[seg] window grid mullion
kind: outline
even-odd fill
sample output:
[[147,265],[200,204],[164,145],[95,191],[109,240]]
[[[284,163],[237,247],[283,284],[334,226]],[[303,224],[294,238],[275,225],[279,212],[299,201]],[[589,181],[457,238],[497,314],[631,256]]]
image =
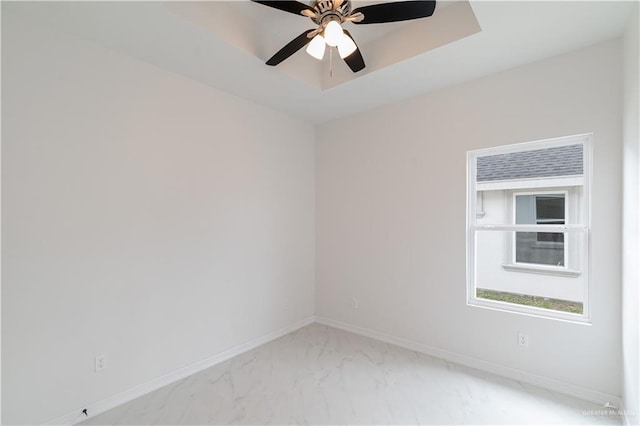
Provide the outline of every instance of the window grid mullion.
[[477,231],[504,231],[527,232],[543,232],[556,233],[579,232],[588,232],[588,227],[581,225],[518,225],[512,224],[496,225],[488,224],[486,225],[472,225],[470,230]]

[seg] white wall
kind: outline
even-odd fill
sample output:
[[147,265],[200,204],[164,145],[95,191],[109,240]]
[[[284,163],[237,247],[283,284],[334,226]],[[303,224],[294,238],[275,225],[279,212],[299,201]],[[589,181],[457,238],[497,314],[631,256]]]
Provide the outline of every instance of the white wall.
[[[621,194],[621,41],[615,40],[326,124],[318,129],[316,169],[317,187],[317,286],[316,315],[381,332],[461,355],[487,361],[610,395],[621,395],[620,274],[621,239],[620,224]],[[466,306],[465,292],[465,228],[466,154],[469,150],[589,132],[594,132],[594,150],[592,214],[592,325],[577,324]],[[525,349],[517,345],[518,330],[530,335],[530,347]],[[351,308],[351,298],[359,298],[359,310]]]
[[638,213],[640,206],[640,135],[639,80],[640,68],[638,63],[640,46],[639,20],[640,8],[637,2],[629,20],[624,40],[624,114],[623,118],[624,128],[624,187],[623,234],[623,351],[624,385],[623,391],[624,403],[631,424],[640,424],[640,311],[640,217]]
[[[94,45],[35,25],[4,9],[2,18],[3,232],[2,363],[4,424],[43,422],[311,316],[314,310],[315,134],[311,125]],[[94,374],[93,361],[96,354],[106,354],[108,369]]]

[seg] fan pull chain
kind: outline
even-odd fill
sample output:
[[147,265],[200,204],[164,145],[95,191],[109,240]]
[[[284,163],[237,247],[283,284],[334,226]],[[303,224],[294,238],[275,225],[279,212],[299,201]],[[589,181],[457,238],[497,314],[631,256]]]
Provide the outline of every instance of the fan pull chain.
[[330,48],[330,67],[329,71],[330,77],[331,79],[333,76],[333,48]]

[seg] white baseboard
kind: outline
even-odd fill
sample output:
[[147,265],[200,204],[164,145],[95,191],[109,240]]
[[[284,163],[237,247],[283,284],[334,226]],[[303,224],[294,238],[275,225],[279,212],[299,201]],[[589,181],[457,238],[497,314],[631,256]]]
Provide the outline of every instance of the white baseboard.
[[516,369],[468,356],[447,351],[395,336],[332,319],[316,316],[316,322],[325,325],[361,335],[435,357],[458,364],[495,374],[521,382],[530,384],[599,404],[603,406],[610,404],[616,407],[620,407],[622,402],[620,397],[565,382]]
[[[169,373],[125,391],[95,402],[44,423],[44,425],[73,425],[102,413],[151,392],[213,366],[285,335],[314,322],[315,317],[311,316],[280,329],[195,363]],[[87,416],[82,413],[83,409],[87,409]]]

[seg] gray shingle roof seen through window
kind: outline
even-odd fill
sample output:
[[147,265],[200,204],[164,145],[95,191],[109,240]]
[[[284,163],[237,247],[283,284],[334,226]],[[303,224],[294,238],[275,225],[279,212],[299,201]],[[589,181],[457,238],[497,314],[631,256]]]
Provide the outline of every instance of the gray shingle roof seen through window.
[[494,155],[477,158],[477,171],[476,178],[478,182],[548,177],[559,177],[583,174],[583,144],[571,145],[528,151]]

